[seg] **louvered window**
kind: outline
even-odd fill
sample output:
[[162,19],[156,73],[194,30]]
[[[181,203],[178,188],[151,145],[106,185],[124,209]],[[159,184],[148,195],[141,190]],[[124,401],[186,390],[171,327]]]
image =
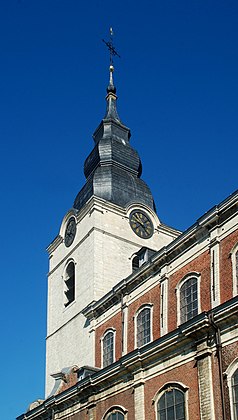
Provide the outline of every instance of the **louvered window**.
[[65,307],[66,307],[75,300],[75,266],[74,262],[70,262],[67,267],[66,269],[65,284],[65,291],[64,291],[66,299],[65,303]]

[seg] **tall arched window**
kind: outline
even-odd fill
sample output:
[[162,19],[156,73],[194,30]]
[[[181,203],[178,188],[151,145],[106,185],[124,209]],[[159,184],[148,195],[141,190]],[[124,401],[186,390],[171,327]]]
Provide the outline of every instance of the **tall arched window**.
[[232,267],[233,279],[233,296],[237,295],[238,293],[238,244],[236,244],[233,248],[231,252]]
[[136,347],[140,347],[150,342],[152,338],[152,331],[151,310],[151,306],[146,306],[139,310],[139,311],[136,318]]
[[237,420],[238,418],[238,367],[235,372],[233,374],[231,378],[232,394],[232,402],[234,415],[234,419]]
[[198,296],[199,298],[198,289],[198,278],[194,276],[191,276],[181,283],[179,289],[179,308],[180,312],[179,313],[180,323],[183,323],[191,319],[197,315],[198,313]]
[[65,275],[65,289],[64,291],[66,300],[65,301],[65,307],[66,307],[75,300],[75,265],[73,261],[69,262],[69,263],[66,268]]
[[168,386],[161,395],[158,400],[157,407],[157,420],[186,420],[185,403],[185,394],[182,390],[175,387]]
[[228,367],[225,373],[225,377],[227,378],[227,383],[229,391],[230,409],[231,420],[238,420],[238,358],[237,358],[233,360],[233,361]]
[[113,363],[115,358],[114,353],[115,355],[114,345],[115,347],[114,339],[115,335],[115,331],[111,330],[108,330],[104,335],[102,342],[102,354],[103,352],[102,361],[103,367],[106,367]]

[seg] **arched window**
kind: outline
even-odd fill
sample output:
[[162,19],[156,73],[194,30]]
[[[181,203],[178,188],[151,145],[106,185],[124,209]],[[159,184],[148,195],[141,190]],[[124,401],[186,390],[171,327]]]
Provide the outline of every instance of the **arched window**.
[[198,278],[195,276],[191,276],[184,281],[180,283],[179,292],[179,316],[180,324],[185,322],[191,319],[197,315],[198,313],[198,300],[199,296],[198,289]]
[[233,374],[231,378],[232,394],[232,402],[234,415],[234,419],[237,420],[238,418],[238,367],[235,372]]
[[146,306],[139,310],[139,311],[136,318],[136,347],[140,347],[150,342],[152,338],[152,331],[151,310],[151,306]]
[[106,367],[113,363],[115,359],[115,355],[114,357],[115,351],[114,349],[115,345],[114,339],[115,337],[115,331],[111,330],[108,330],[104,335],[102,342],[102,363],[103,367]]
[[233,296],[234,296],[238,294],[238,244],[236,244],[233,248],[231,252],[232,267],[233,281]]
[[110,408],[103,417],[104,420],[126,420],[127,418],[127,410],[120,406],[117,406]]
[[66,300],[65,301],[65,307],[66,307],[75,300],[75,265],[73,261],[69,262],[69,263],[66,268],[65,275],[65,289],[64,291]]
[[227,378],[227,383],[229,391],[230,406],[231,416],[231,420],[238,420],[238,358],[236,358],[229,366],[226,371],[225,374]]
[[168,386],[164,391],[159,398],[157,404],[157,420],[186,420],[185,407],[185,394],[182,390],[175,387]]
[[125,418],[123,413],[122,415],[122,413],[118,411],[115,411],[111,413],[105,418],[108,420],[124,420]]
[[109,409],[103,417],[104,420],[126,420],[127,418],[127,410],[120,406],[114,406]]

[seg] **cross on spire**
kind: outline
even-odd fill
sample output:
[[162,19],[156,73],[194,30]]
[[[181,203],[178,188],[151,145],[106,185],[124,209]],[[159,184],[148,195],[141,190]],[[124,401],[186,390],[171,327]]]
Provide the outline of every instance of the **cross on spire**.
[[120,55],[117,52],[114,46],[113,41],[113,30],[111,26],[110,31],[110,36],[109,41],[102,40],[106,45],[108,48],[110,55],[110,65],[113,65],[113,56],[118,56],[120,59]]

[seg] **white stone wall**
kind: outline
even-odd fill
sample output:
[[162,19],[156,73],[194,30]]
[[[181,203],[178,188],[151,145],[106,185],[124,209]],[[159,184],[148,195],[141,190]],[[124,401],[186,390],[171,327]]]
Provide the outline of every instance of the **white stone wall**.
[[[49,247],[50,259],[50,268],[48,282],[48,314],[46,360],[46,395],[50,393],[53,383],[49,374],[59,372],[62,368],[76,364],[80,366],[85,364],[94,366],[94,341],[88,329],[84,324],[86,320],[81,313],[82,309],[91,302],[99,299],[121,280],[132,273],[132,255],[144,246],[156,250],[169,243],[173,239],[175,234],[165,229],[159,230],[160,223],[157,217],[151,210],[141,206],[131,206],[127,211],[102,200],[92,199],[76,217],[77,221],[77,230],[75,239],[69,248],[65,247],[64,242],[56,239]],[[132,230],[129,223],[129,212],[135,208],[140,208],[149,213],[154,225],[155,231],[153,236],[148,239],[140,239]],[[75,301],[65,308],[64,283],[64,275],[67,264],[71,259],[75,262],[76,293]],[[67,221],[72,215],[72,210],[64,219],[59,233],[63,238]]]

